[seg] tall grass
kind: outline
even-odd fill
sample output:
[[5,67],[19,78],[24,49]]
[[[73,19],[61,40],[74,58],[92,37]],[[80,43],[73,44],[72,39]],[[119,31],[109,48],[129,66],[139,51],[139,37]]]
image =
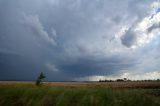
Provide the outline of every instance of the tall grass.
[[160,90],[158,89],[115,89],[107,88],[109,89],[101,88],[73,88],[55,87],[51,87],[47,86],[37,87],[31,84],[15,84],[11,85],[0,85],[0,106],[160,106],[160,95],[156,94],[160,94]]

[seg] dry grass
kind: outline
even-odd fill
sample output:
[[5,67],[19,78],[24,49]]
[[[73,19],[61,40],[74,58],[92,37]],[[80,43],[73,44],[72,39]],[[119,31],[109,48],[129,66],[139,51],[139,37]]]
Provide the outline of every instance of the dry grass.
[[63,87],[78,88],[83,88],[87,87],[90,88],[94,87],[107,88],[160,88],[160,82],[156,82],[156,81],[154,82],[46,82],[45,84],[49,86],[59,87]]
[[[21,82],[17,81],[19,82],[0,82],[0,106],[160,106],[160,89],[158,89],[160,85],[160,83],[158,82],[106,82],[108,83],[101,82],[103,83],[95,82],[45,82],[44,85],[39,87],[35,86],[34,82]],[[155,88],[153,89],[141,89],[143,88]],[[124,89],[119,89],[119,88],[123,88]]]
[[[57,87],[72,88],[96,88],[94,87],[99,88],[160,88],[160,82],[154,81],[150,81],[152,82],[45,82],[42,84],[50,87]],[[22,83],[25,84],[34,84],[34,82],[24,81],[0,81],[0,85],[7,85],[22,84]]]

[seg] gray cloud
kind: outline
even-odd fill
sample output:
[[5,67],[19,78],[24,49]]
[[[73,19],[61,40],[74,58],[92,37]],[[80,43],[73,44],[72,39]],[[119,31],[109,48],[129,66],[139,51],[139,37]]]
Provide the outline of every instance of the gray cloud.
[[11,54],[16,55],[22,55],[20,53],[10,50],[4,49],[0,49],[0,53],[6,54],[10,54],[13,55]]
[[46,63],[46,67],[50,70],[54,72],[59,71],[59,70],[55,65],[50,63]]
[[158,24],[154,24],[147,29],[149,33],[156,29],[160,29],[160,23],[156,23]]
[[136,33],[132,30],[132,28],[129,29],[125,31],[125,33],[121,38],[121,40],[122,44],[126,46],[126,47],[130,47],[136,43],[137,37]]
[[[157,64],[160,60],[154,58],[159,56],[159,43],[158,34],[155,36],[151,35],[148,40],[147,36],[142,36],[139,32],[141,33],[143,28],[138,26],[146,17],[150,17],[149,11],[151,10],[148,8],[155,0],[146,1],[134,0],[125,0],[121,1],[115,0],[110,1],[108,0],[93,0],[92,2],[88,0],[19,0],[15,1],[5,0],[0,0],[0,59],[0,79],[13,79],[28,80],[36,78],[38,73],[43,70],[46,75],[48,80],[73,80],[80,77],[116,74],[126,71],[130,73],[139,71],[143,73],[156,71],[160,68]],[[148,29],[149,34],[153,34],[155,27],[157,30],[159,26],[154,22],[145,29],[146,33]],[[120,36],[115,36],[123,27],[127,27],[129,29]],[[14,56],[15,53],[23,54]],[[136,45],[136,49],[131,48]],[[134,30],[139,27],[139,30]],[[154,16],[159,17],[156,14]],[[142,44],[144,46],[138,46]]]
[[140,21],[136,21],[135,23],[130,26],[127,27],[129,28],[125,30],[121,36],[120,34],[121,43],[125,46],[130,48],[130,47],[134,48],[140,46],[141,46],[152,41],[153,38],[157,36],[159,32],[158,31],[154,32],[151,31],[153,31],[160,28],[160,23],[159,25],[160,21],[159,19],[160,17],[160,13],[152,13],[154,14],[149,14],[151,15],[146,16],[142,19]]
[[[54,38],[50,36],[49,35],[44,29],[44,28],[39,19],[37,15],[32,16],[34,15],[28,15],[28,16],[24,14],[24,24],[26,24],[33,32],[35,34],[39,36],[46,41],[54,45],[56,45],[56,42]],[[58,36],[56,34],[56,32],[52,27],[51,31],[52,29],[52,33],[54,37]]]

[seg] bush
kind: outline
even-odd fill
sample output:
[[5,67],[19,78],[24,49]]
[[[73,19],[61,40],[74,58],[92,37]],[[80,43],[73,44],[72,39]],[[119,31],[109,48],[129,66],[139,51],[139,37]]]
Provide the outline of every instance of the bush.
[[35,84],[37,85],[35,86],[40,86],[41,85],[44,78],[46,78],[46,76],[41,72],[37,79]]
[[115,81],[120,82],[125,81],[122,79],[118,79]]

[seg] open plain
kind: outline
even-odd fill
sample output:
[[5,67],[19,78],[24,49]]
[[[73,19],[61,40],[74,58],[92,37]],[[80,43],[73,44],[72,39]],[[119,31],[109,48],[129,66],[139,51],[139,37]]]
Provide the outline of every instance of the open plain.
[[15,81],[1,81],[0,84],[0,106],[160,106],[160,82],[153,81],[151,82],[44,82],[41,86],[37,86],[33,83],[35,82]]

